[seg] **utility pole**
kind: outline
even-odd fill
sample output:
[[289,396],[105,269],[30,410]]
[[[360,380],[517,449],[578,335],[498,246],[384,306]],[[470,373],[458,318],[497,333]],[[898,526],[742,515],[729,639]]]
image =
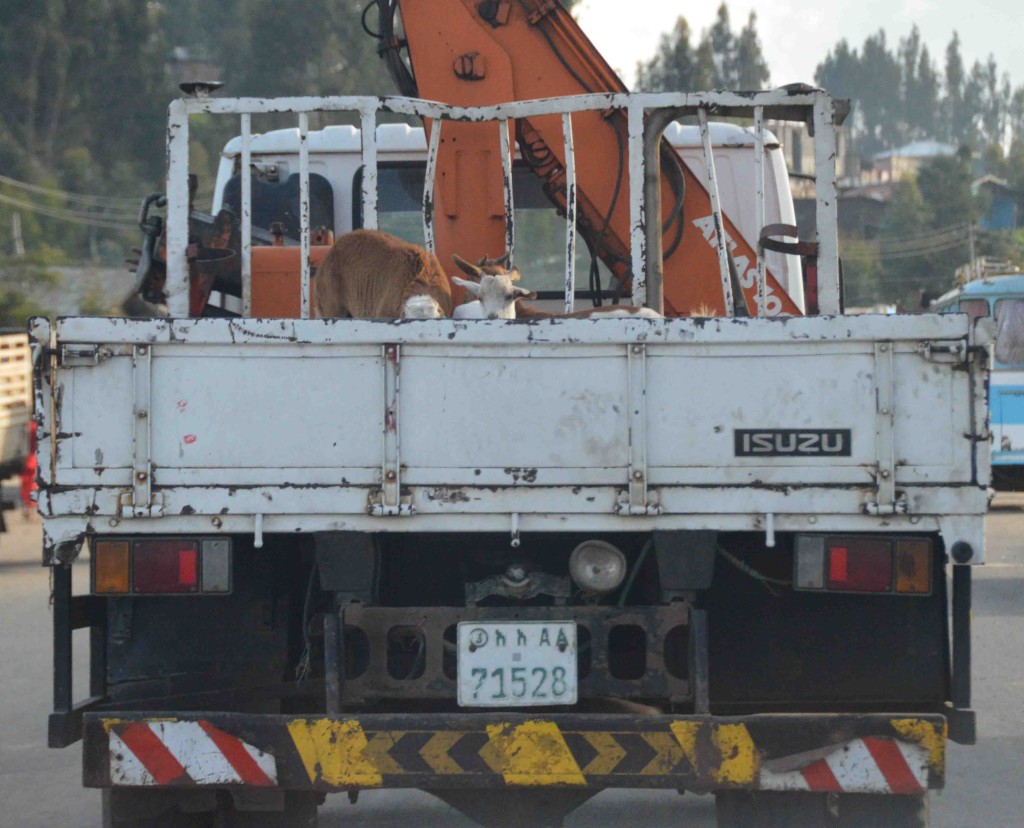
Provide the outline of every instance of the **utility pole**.
[[13,255],[18,258],[25,257],[25,248],[22,233],[22,229],[20,212],[14,211],[12,217]]
[[969,257],[971,271],[974,277],[978,278],[980,275],[976,261],[974,231],[974,227],[973,222],[968,225]]

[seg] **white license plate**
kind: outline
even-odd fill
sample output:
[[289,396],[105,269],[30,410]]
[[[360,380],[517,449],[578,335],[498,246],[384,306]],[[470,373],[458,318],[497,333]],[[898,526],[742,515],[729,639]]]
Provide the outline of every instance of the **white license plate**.
[[575,622],[520,621],[516,622],[459,622],[458,627],[458,702],[459,706],[500,707],[560,705],[576,704],[578,695],[577,668],[577,639]]

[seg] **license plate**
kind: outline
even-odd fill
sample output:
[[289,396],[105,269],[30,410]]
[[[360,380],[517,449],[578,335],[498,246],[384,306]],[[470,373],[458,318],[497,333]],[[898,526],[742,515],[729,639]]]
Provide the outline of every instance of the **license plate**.
[[466,707],[499,707],[565,705],[576,704],[578,695],[577,676],[577,639],[575,622],[522,621],[518,622],[460,622],[458,626],[458,705]]

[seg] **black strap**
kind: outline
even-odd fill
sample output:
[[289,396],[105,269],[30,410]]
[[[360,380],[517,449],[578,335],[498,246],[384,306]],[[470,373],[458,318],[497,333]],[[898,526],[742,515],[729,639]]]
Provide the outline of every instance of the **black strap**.
[[818,242],[787,242],[772,238],[774,236],[798,236],[798,228],[794,225],[777,223],[764,226],[759,241],[759,246],[762,251],[766,250],[786,254],[793,254],[804,256],[818,257]]

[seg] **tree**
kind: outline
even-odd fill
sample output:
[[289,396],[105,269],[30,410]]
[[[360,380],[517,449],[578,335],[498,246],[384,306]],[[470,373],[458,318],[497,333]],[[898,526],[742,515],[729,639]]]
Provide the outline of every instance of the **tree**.
[[945,100],[943,108],[945,122],[948,126],[944,138],[958,142],[969,141],[973,136],[970,116],[965,112],[964,99],[966,77],[964,65],[960,50],[960,42],[958,34],[955,30],[946,50],[945,59]]
[[705,88],[712,81],[707,67],[702,65],[690,42],[691,32],[689,25],[685,18],[681,16],[676,19],[672,32],[661,35],[657,54],[645,63],[637,63],[636,89],[648,91],[691,90]]
[[734,88],[742,90],[758,90],[766,87],[770,78],[770,71],[764,58],[756,28],[756,13],[751,11],[746,24],[739,34],[735,41],[734,72]]
[[756,27],[756,15],[751,13],[744,28],[737,34],[732,33],[727,5],[723,3],[719,6],[714,24],[703,33],[696,49],[691,44],[691,30],[685,18],[679,16],[671,32],[662,35],[657,52],[650,60],[637,65],[637,88],[643,91],[689,91],[712,88],[751,90],[763,88],[769,81],[769,70],[763,55]]

